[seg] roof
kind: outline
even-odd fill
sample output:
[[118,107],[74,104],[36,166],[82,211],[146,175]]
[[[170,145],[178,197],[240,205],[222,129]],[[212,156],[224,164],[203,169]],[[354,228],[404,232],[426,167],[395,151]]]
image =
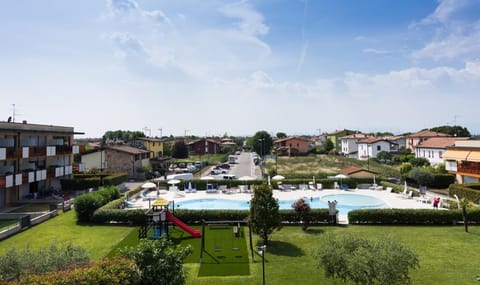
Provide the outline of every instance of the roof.
[[212,139],[206,139],[205,138],[197,140],[187,143],[187,145],[191,145],[195,144],[199,142],[205,142],[205,141],[215,144],[219,144],[221,143],[217,141]]
[[357,144],[373,144],[378,142],[383,141],[394,144],[398,144],[394,142],[392,142],[383,137],[367,137],[369,138],[362,139],[357,142]]
[[340,170],[340,172],[344,174],[349,175],[359,172],[368,172],[374,174],[379,174],[376,172],[372,171],[361,168],[360,168],[353,166],[351,167],[350,167]]
[[343,130],[337,130],[333,132],[329,133],[327,133],[327,136],[332,136],[340,134],[344,132],[353,132],[345,129]]
[[385,138],[390,141],[394,141],[402,139],[403,139],[407,138],[403,135],[399,135],[395,136],[390,136]]
[[292,136],[294,137],[289,137],[277,139],[273,142],[275,143],[279,143],[280,142],[287,141],[295,139],[304,140],[302,141],[310,142],[313,140],[302,137]]
[[422,131],[408,135],[406,136],[409,138],[414,138],[421,137],[419,138],[432,137],[450,137],[450,135],[444,133],[436,132],[428,130],[424,130]]
[[452,137],[432,137],[428,138],[422,142],[419,143],[414,147],[419,148],[439,148],[444,149],[450,146],[454,146],[455,145],[455,141],[460,138]]
[[134,140],[141,140],[155,142],[163,142],[163,140],[158,138],[141,137],[138,137]]
[[109,146],[105,148],[121,152],[132,154],[137,154],[150,153],[150,151],[145,150],[133,147],[123,145],[120,145],[116,146]]
[[370,137],[366,134],[360,133],[355,133],[357,134],[353,134],[341,137],[341,139],[358,139],[366,138]]

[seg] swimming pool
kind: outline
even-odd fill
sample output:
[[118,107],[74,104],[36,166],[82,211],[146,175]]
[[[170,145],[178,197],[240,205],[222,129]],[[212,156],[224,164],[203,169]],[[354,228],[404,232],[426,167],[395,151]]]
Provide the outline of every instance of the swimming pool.
[[[385,202],[373,196],[358,194],[331,194],[320,197],[304,197],[306,201],[310,204],[311,208],[328,208],[328,201],[332,201],[336,200],[338,202],[337,207],[340,215],[346,215],[350,210],[368,208],[381,208],[386,207]],[[175,207],[178,209],[221,209],[244,210],[249,209],[249,201],[241,200],[235,200],[216,198],[205,198],[201,199],[195,199],[175,202]],[[279,205],[280,209],[292,209],[291,205],[296,201],[294,200],[279,200]]]

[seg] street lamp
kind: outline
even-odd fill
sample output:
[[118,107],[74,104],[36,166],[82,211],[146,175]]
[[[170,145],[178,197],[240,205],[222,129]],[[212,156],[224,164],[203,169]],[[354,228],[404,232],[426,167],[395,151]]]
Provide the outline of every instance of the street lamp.
[[261,245],[263,246],[256,246],[261,250],[258,252],[262,257],[262,280],[263,280],[262,284],[265,285],[265,257],[264,257],[266,250],[267,246],[265,245]]

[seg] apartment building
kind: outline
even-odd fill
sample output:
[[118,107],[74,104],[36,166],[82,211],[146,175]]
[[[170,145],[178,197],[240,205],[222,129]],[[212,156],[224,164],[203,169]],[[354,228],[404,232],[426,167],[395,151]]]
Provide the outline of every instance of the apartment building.
[[74,131],[73,127],[56,126],[50,125],[29,124],[25,121],[21,123],[9,122],[0,122],[0,207],[28,198],[50,195],[53,190],[60,190],[60,179],[68,177],[72,174],[73,155],[79,152],[79,147],[73,143],[75,134],[83,134]]

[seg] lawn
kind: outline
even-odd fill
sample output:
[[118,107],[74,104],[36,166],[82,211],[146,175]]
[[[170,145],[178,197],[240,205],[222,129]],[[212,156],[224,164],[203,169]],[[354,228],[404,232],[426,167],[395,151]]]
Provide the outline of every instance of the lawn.
[[[344,284],[324,277],[323,269],[318,269],[312,254],[319,246],[325,232],[347,233],[370,238],[380,238],[389,235],[394,237],[417,253],[420,260],[420,268],[411,271],[412,284],[478,284],[475,278],[480,272],[478,265],[480,258],[480,253],[477,249],[480,245],[480,227],[470,227],[470,233],[465,233],[462,226],[440,227],[364,226],[349,226],[345,227],[313,227],[306,233],[297,227],[285,227],[280,231],[273,234],[267,250],[265,268],[267,284]],[[262,273],[261,258],[257,255],[255,263],[251,264],[251,276],[219,277],[198,277],[199,265],[190,263],[185,264],[188,280],[187,284],[261,284]]]
[[[465,234],[463,226],[349,226],[342,227],[322,226],[310,228],[306,233],[298,227],[284,227],[272,235],[265,258],[265,270],[267,284],[343,284],[325,278],[323,270],[317,268],[312,254],[320,245],[325,233],[330,232],[341,234],[347,233],[369,238],[381,238],[385,236],[392,236],[418,254],[421,267],[411,272],[412,284],[480,284],[474,279],[480,272],[478,260],[480,260],[480,226],[470,226],[470,232]],[[71,242],[87,249],[92,259],[97,259],[107,255],[116,248],[135,244],[138,234],[138,227],[114,226],[82,225],[76,224],[75,213],[70,211],[57,217],[0,242],[0,254],[4,254],[10,248],[22,249],[29,245],[33,248],[48,247],[52,242],[61,243]],[[261,257],[255,253],[255,263],[249,263],[249,275],[236,274],[235,276],[215,277],[205,276],[198,261],[200,239],[193,239],[182,231],[172,229],[171,234],[180,245],[189,244],[193,245],[193,254],[187,258],[185,265],[187,277],[187,284],[224,284],[228,285],[241,284],[261,284],[262,274]],[[228,237],[207,239],[214,243],[207,245],[207,250],[215,252],[215,244],[232,253],[231,249],[244,245],[235,241],[229,228]],[[254,235],[254,245],[259,245],[258,236]],[[211,264],[207,271],[215,271],[215,264]],[[245,229],[244,236],[248,237],[248,229]],[[243,244],[248,248],[248,239]]]
[[341,156],[321,155],[309,155],[311,156],[297,157],[288,157],[284,156],[278,157],[277,164],[276,164],[274,159],[267,160],[266,168],[268,173],[274,171],[276,166],[278,167],[278,173],[288,178],[310,178],[313,176],[320,178],[330,175],[337,175],[341,169],[353,166],[366,169],[377,172],[381,177],[399,177],[399,171],[397,167],[379,163],[372,160],[369,162]]
[[29,246],[33,249],[45,248],[54,243],[71,243],[82,247],[86,249],[92,259],[97,259],[109,253],[114,246],[125,238],[135,227],[81,224],[77,224],[74,211],[69,211],[32,228],[31,228],[0,242],[0,254],[3,254],[11,248],[23,249]]

